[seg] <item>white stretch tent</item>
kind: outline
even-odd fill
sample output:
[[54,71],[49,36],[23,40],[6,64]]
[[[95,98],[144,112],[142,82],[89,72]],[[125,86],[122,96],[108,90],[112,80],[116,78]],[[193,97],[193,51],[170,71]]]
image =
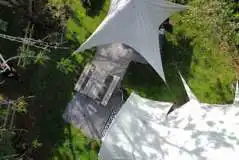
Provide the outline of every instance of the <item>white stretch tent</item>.
[[108,14],[102,23],[98,27],[94,33],[90,36],[86,42],[84,42],[76,52],[80,52],[93,47],[106,44],[115,43],[121,43],[126,44],[133,48],[142,55],[161,77],[165,82],[165,78],[162,65],[160,53],[158,36],[159,34],[159,28],[160,24],[175,12],[180,11],[186,9],[186,7],[181,5],[175,4],[167,1],[161,0],[111,0],[110,8]]
[[141,97],[134,93],[132,93],[115,118],[112,123],[106,134],[102,140],[102,145],[99,154],[99,156],[104,160],[154,160],[162,154],[160,151],[161,144],[161,140],[159,138],[159,132],[158,128],[153,128],[154,122],[162,123],[165,119],[168,111],[172,105],[172,103],[160,102],[149,100]]
[[189,98],[189,102],[188,102],[180,108],[173,112],[168,116],[168,120],[166,126],[173,128],[177,128],[181,130],[188,131],[192,131],[190,141],[185,141],[184,144],[187,151],[190,151],[195,159],[223,160],[228,158],[233,159],[238,159],[239,153],[239,116],[238,93],[238,85],[237,85],[235,94],[235,98],[233,104],[223,104],[225,105],[218,104],[214,104],[200,103],[199,101],[190,89],[183,78],[181,77],[186,90],[187,94]]
[[[185,81],[183,80],[184,85],[190,100],[180,108],[174,111],[168,116],[166,114],[171,104],[168,104],[161,106],[161,102],[153,102],[159,105],[158,106],[152,105],[152,101],[142,98],[135,94],[132,94],[117,115],[114,120],[105,136],[102,140],[103,142],[100,150],[99,155],[103,160],[111,160],[115,159],[120,160],[200,160],[224,160],[229,158],[233,160],[237,160],[239,156],[239,108],[236,97],[234,104],[222,105],[213,105],[200,103],[187,85]],[[238,95],[238,88],[235,94]]]

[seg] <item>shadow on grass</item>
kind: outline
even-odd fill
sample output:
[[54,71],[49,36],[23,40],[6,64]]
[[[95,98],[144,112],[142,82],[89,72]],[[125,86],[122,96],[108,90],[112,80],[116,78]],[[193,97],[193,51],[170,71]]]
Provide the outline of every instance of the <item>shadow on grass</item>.
[[[14,146],[18,152],[18,154],[26,153],[24,159],[28,159],[31,157],[35,160],[43,160],[53,157],[61,158],[54,154],[60,152],[57,148],[62,148],[67,151],[63,159],[79,159],[79,153],[76,157],[76,148],[78,144],[74,144],[78,137],[83,137],[82,133],[78,135],[72,135],[71,130],[67,130],[68,126],[63,120],[62,115],[68,103],[72,97],[72,93],[75,81],[84,65],[92,57],[86,53],[88,52],[82,54],[82,56],[68,56],[73,52],[68,50],[64,52],[58,50],[54,53],[50,53],[51,61],[49,61],[44,65],[30,65],[24,69],[18,70],[20,74],[20,81],[8,80],[1,89],[1,94],[10,99],[15,99],[21,96],[35,96],[28,101],[27,113],[16,116],[16,128],[20,128],[28,130],[28,132],[14,139]],[[1,40],[0,43],[2,47],[0,50],[6,57],[12,56],[10,54],[16,55],[18,44],[13,43],[5,40]],[[5,18],[10,21],[8,32],[15,28],[11,35],[21,36],[22,31],[20,27],[16,29],[16,25],[24,14],[13,14],[11,18]],[[66,69],[69,68],[74,70],[67,73],[57,68],[58,64],[63,59],[67,59],[66,63]],[[41,146],[36,149],[32,148],[32,142],[37,139]],[[75,48],[76,44],[69,42],[70,47]],[[69,147],[63,145],[67,142],[73,144]],[[84,146],[83,152],[90,150]],[[86,138],[83,140],[82,145],[86,143],[87,144]],[[1,9],[0,14],[3,15],[4,13]],[[79,65],[79,57],[81,57],[81,62]],[[14,32],[20,32],[17,34]],[[72,151],[68,151],[69,148]],[[78,132],[78,130],[74,132]]]
[[53,148],[57,147],[66,138],[64,132],[65,124],[62,118],[62,115],[67,104],[70,100],[72,96],[72,93],[74,82],[75,73],[66,75],[61,72],[57,70],[55,65],[50,64],[45,67],[39,67],[38,69],[32,77],[30,86],[32,94],[36,96],[36,98],[33,103],[29,108],[29,113],[32,113],[31,117],[34,117],[32,132],[33,139],[36,136],[38,136],[41,143],[43,143],[43,147],[39,150],[38,154],[34,154],[34,159],[46,159],[49,155],[49,151]]
[[[46,67],[39,66],[37,70],[34,70],[34,73],[31,78],[30,89],[31,94],[36,96],[36,98],[29,108],[30,108],[29,113],[32,114],[31,117],[34,117],[33,123],[32,134],[33,138],[37,136],[43,145],[38,152],[34,155],[34,159],[48,159],[48,158],[56,155],[51,151],[56,150],[60,147],[67,141],[71,144],[69,147],[71,151],[66,154],[67,156],[72,157],[69,159],[78,159],[74,152],[73,144],[75,143],[72,139],[72,135],[71,130],[67,124],[63,121],[62,115],[68,103],[72,97],[72,93],[75,82],[78,76],[77,72],[83,68],[83,66],[79,67],[77,66],[79,65],[75,57],[51,57],[58,62],[65,58],[69,60],[70,64],[66,64],[66,69],[68,67],[73,68],[73,72],[66,73],[59,71],[56,64],[50,62]],[[82,60],[82,64],[87,62],[83,62],[88,58]]]
[[163,81],[158,75],[152,68],[151,66],[142,64],[132,63],[131,64],[126,74],[124,81],[124,85],[128,91],[134,90],[141,95],[152,99],[166,101],[173,101],[180,104],[184,103],[187,100],[185,91],[180,78],[177,71],[180,71],[186,80],[189,75],[190,66],[192,57],[193,49],[190,45],[191,40],[186,38],[187,37],[179,36],[176,40],[168,39],[164,44],[161,55],[165,74],[168,85],[170,88],[167,87]]
[[[68,57],[63,53],[61,54],[52,54],[51,61],[47,62],[44,66],[40,65],[30,65],[21,75],[21,82],[13,81],[9,81],[1,90],[7,97],[16,98],[20,96],[34,96],[34,98],[30,100],[28,105],[27,114],[17,116],[16,122],[17,128],[22,128],[28,130],[28,133],[14,140],[18,153],[20,154],[31,148],[32,142],[37,139],[42,146],[36,149],[30,149],[25,158],[31,157],[35,160],[44,160],[53,157],[57,157],[57,159],[73,159],[71,160],[79,159],[80,154],[76,155],[76,147],[79,145],[83,145],[88,143],[87,139],[80,144],[75,144],[76,141],[84,136],[82,133],[78,135],[72,135],[71,127],[63,121],[62,115],[68,103],[72,99],[74,85],[83,67],[83,65],[88,62],[90,57],[88,54],[85,58],[82,54],[82,61],[81,65],[77,60],[77,56],[72,56]],[[71,69],[73,66],[73,71],[66,74],[57,67],[59,63],[62,59],[66,59],[70,61]],[[96,151],[88,151],[91,148],[83,147],[83,152],[92,152],[96,153]],[[66,147],[64,143],[69,143],[70,145]],[[67,70],[68,64],[64,64]],[[80,132],[79,130],[74,132]]]
[[99,14],[103,7],[105,2],[105,0],[89,0],[90,4],[90,5],[85,2],[85,3],[83,2],[88,0],[81,0],[83,4],[84,8],[85,7],[87,11],[87,15],[91,16],[92,17],[99,15]]

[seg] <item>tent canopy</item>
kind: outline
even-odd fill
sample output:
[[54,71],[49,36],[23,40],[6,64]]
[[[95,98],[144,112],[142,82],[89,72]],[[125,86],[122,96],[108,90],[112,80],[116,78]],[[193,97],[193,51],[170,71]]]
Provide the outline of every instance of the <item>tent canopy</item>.
[[165,160],[205,160],[224,160],[229,157],[234,160],[238,159],[239,153],[239,129],[239,106],[236,100],[238,99],[238,88],[236,91],[235,101],[233,104],[221,105],[200,103],[184,80],[182,79],[187,93],[189,97],[189,101],[178,109],[174,111],[167,116],[166,114],[171,105],[171,104],[162,105],[162,102],[152,102],[158,104],[157,106],[153,105],[151,100],[147,100],[135,94],[132,94],[119,112],[115,118],[103,140],[102,146],[99,154],[104,160],[108,159],[147,160],[156,160],[160,159]]
[[76,52],[80,52],[93,47],[106,44],[115,43],[121,43],[126,44],[133,48],[142,55],[161,77],[165,82],[165,78],[162,65],[158,39],[159,29],[160,24],[172,14],[178,11],[184,10],[187,7],[180,5],[176,4],[162,0],[111,0],[110,8],[107,16],[92,35],[84,42]]
[[154,160],[158,159],[161,155],[160,150],[161,140],[157,137],[159,137],[159,129],[152,126],[155,122],[159,123],[163,123],[164,120],[168,111],[172,105],[172,103],[160,102],[154,101],[147,99],[141,97],[134,93],[132,93],[115,118],[112,123],[106,134],[101,141],[103,141],[102,146],[100,150],[99,155],[103,160],[111,160],[115,159],[124,160]]
[[[235,98],[233,104],[212,104],[202,103],[198,100],[189,87],[186,83],[184,79],[181,77],[188,96],[189,98],[189,102],[188,102],[168,116],[168,122],[167,124],[172,127],[175,127],[183,129],[192,129],[196,128],[200,130],[209,131],[213,131],[222,133],[223,135],[232,136],[237,132],[235,126],[239,127],[239,106],[237,102],[238,96],[238,88],[236,89]],[[175,123],[176,121],[181,122],[179,123]],[[239,140],[238,143],[239,145]]]

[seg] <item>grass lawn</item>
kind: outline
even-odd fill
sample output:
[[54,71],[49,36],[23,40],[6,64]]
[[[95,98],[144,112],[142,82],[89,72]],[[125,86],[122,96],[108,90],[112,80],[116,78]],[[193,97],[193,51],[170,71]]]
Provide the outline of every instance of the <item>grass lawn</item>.
[[[211,103],[231,103],[234,97],[234,86],[236,82],[236,78],[235,63],[232,57],[233,53],[226,49],[212,36],[212,31],[214,26],[213,22],[215,21],[217,15],[212,16],[212,10],[207,14],[207,1],[196,0],[189,3],[189,9],[183,13],[174,15],[170,19],[173,25],[173,33],[166,33],[166,41],[163,46],[162,59],[167,82],[170,89],[165,85],[163,83],[154,71],[152,71],[151,67],[135,64],[131,65],[128,74],[125,79],[125,85],[129,91],[133,90],[144,96],[155,99],[162,100],[166,100],[183,102],[185,98],[184,90],[177,74],[178,70],[180,71],[196,95],[201,101]],[[205,8],[205,10],[199,9],[201,8]]]
[[86,137],[77,129],[69,125],[69,126],[65,128],[65,136],[69,136],[69,138],[62,143],[62,145],[56,148],[53,155],[51,159],[54,160],[67,160],[65,159],[72,160],[76,160],[80,158],[80,159],[87,160],[97,160],[97,152],[99,149],[99,143],[93,140],[91,140]]
[[[71,99],[73,95],[73,87],[79,75],[79,73],[84,66],[92,57],[92,52],[87,52],[73,56],[70,54],[90,35],[103,19],[107,11],[108,5],[108,1],[99,9],[99,13],[91,11],[87,12],[79,1],[74,0],[74,1],[69,2],[73,12],[72,17],[68,20],[66,30],[66,37],[69,43],[71,49],[66,51],[61,50],[57,50],[49,55],[51,60],[42,65],[33,65],[29,66],[22,71],[19,70],[21,77],[21,83],[14,81],[8,81],[2,86],[0,95],[13,99],[22,96],[34,96],[34,98],[28,101],[28,113],[17,116],[17,128],[26,128],[29,132],[14,141],[23,142],[16,148],[24,148],[21,146],[31,146],[32,143],[37,141],[39,147],[31,149],[31,153],[33,153],[33,158],[37,160],[47,159],[58,160],[74,159],[89,160],[93,160],[97,159],[97,155],[99,148],[99,142],[85,137],[81,132],[81,131],[64,122],[62,115],[67,104]],[[5,55],[10,57],[9,53],[16,53],[15,43],[4,40],[0,40],[1,52]],[[11,30],[15,27],[18,22],[16,17],[16,21],[10,21],[7,34],[13,35],[15,34]],[[11,12],[7,15],[14,18],[16,15]],[[51,1],[53,3],[61,5],[61,1]],[[1,15],[6,15],[6,13],[1,10]]]
[[[179,69],[188,83],[200,100],[211,103],[228,103],[232,101],[234,89],[230,86],[235,83],[235,72],[230,53],[223,52],[215,45],[208,40],[207,37],[203,37],[203,32],[204,28],[199,29],[187,23],[195,17],[187,17],[192,11],[190,10],[182,14],[178,14],[172,17],[174,28],[173,32],[166,35],[167,40],[164,45],[162,56],[167,81],[169,88],[164,84],[158,75],[154,72],[150,66],[132,63],[125,77],[124,86],[129,92],[134,91],[145,97],[159,100],[184,102],[186,98],[184,89],[177,73]],[[46,113],[49,121],[43,120],[44,123],[47,123],[53,118],[55,123],[49,123],[47,129],[53,137],[48,137],[48,134],[42,135],[44,142],[54,140],[51,155],[52,159],[76,159],[80,158],[86,160],[91,160],[96,159],[96,155],[98,147],[92,149],[89,145],[90,140],[85,137],[79,130],[64,124],[59,130],[58,126],[61,121],[61,112],[54,113],[54,110]],[[98,14],[89,16],[88,13],[79,1],[71,1],[70,5],[73,11],[73,16],[68,20],[66,37],[77,47],[90,35],[100,23],[106,14],[110,2],[106,0]],[[55,102],[47,102],[48,104],[55,105],[55,108],[58,108],[57,103],[63,109],[71,96],[72,88],[74,83],[69,80],[69,75],[65,75],[61,84],[69,85],[69,88],[65,88],[59,85],[56,86],[55,81],[59,76],[52,76],[52,84],[47,83],[53,89],[55,85],[58,91],[54,99],[49,95],[49,100]],[[88,57],[84,54],[79,54],[74,57],[66,58],[62,61],[70,60],[69,64],[74,62],[73,69],[77,65],[84,66],[85,62],[90,60],[92,54]],[[53,136],[61,133],[64,138]],[[60,103],[63,97],[70,97],[65,99],[64,103]],[[199,31],[191,37],[190,32],[195,32]],[[41,78],[44,82],[48,75]],[[50,125],[57,128],[56,129],[50,128]],[[184,21],[185,16],[189,20]],[[47,98],[44,96],[42,100]],[[76,77],[74,74],[72,77]]]
[[[157,100],[185,102],[186,96],[177,72],[180,71],[198,98],[204,102],[213,103],[228,103],[232,102],[234,90],[232,86],[235,82],[235,72],[232,58],[231,58],[230,53],[224,52],[205,35],[205,28],[195,28],[195,25],[187,24],[195,18],[193,16],[189,17],[193,10],[190,10],[182,14],[174,15],[171,20],[174,24],[173,32],[166,35],[167,40],[164,45],[162,56],[167,81],[169,88],[165,85],[158,75],[154,72],[150,66],[132,63],[125,77],[124,86],[128,92],[134,91],[145,97],[151,98]],[[108,6],[108,1],[106,1],[104,6],[97,16],[88,16],[86,11],[77,0],[77,2],[73,1],[71,5],[74,13],[71,19],[69,19],[67,26],[67,38],[76,43],[81,44],[94,30],[103,18],[105,16]],[[75,146],[82,147],[82,143],[86,140],[82,134],[77,130],[74,137],[75,141],[73,141]],[[70,154],[69,146],[65,145],[69,140],[66,141],[59,147],[57,148],[53,158],[59,157],[58,153],[61,152]],[[84,153],[78,152],[79,156],[87,156],[90,151],[88,150]],[[85,57],[78,54],[76,57],[81,60]],[[84,157],[84,159],[91,159],[88,157]],[[195,32],[192,36],[192,32]]]
[[[36,113],[34,113],[34,127],[32,131],[32,140],[36,135],[39,142],[43,144],[35,155],[35,159],[44,159],[61,160],[70,159],[75,160],[79,159],[84,160],[96,160],[99,147],[99,142],[86,138],[84,134],[79,130],[70,125],[65,123],[62,118],[62,115],[67,104],[71,99],[73,95],[73,87],[79,75],[77,72],[81,70],[84,66],[92,57],[92,52],[87,52],[73,56],[70,55],[81,43],[85,41],[88,36],[93,32],[100,23],[106,14],[109,6],[109,1],[105,2],[101,9],[99,7],[99,12],[87,11],[79,1],[73,0],[68,3],[72,10],[72,15],[69,19],[66,26],[66,37],[72,49],[66,53],[59,51],[51,55],[52,62],[48,63],[43,66],[38,66],[36,71],[34,68],[34,74],[29,81],[29,89],[36,97],[36,99],[31,106]],[[56,1],[52,0],[51,3],[55,5],[61,5],[62,1]]]
[[[86,138],[84,134],[79,130],[70,125],[65,123],[62,118],[62,115],[67,104],[71,99],[73,95],[73,87],[79,75],[77,72],[81,71],[86,63],[92,58],[92,52],[87,52],[73,56],[70,54],[92,33],[102,20],[106,14],[108,6],[108,1],[104,4],[98,13],[88,13],[79,1],[73,0],[68,3],[73,11],[72,16],[67,22],[66,31],[66,37],[72,49],[65,52],[59,50],[52,54],[51,55],[51,61],[42,66],[37,66],[31,69],[32,74],[31,77],[27,76],[28,78],[27,94],[35,95],[36,98],[29,105],[29,110],[28,112],[32,114],[27,116],[33,120],[29,125],[33,126],[27,140],[32,141],[37,138],[37,139],[41,145],[34,154],[34,158],[40,160],[44,159],[61,160],[69,159],[75,160],[79,159],[84,160],[96,160],[99,147],[99,142]],[[62,1],[50,1],[54,4],[61,5]],[[91,14],[90,16],[86,14]]]
[[[109,5],[109,0],[102,0],[102,4],[99,3],[97,8],[93,11],[88,11],[81,5],[80,0],[66,0],[72,10],[72,15],[67,23],[66,30],[66,37],[72,48],[67,54],[61,51],[57,51],[51,55],[51,61],[42,66],[34,66],[21,76],[25,78],[22,85],[11,82],[1,89],[7,94],[10,87],[11,88],[19,91],[19,96],[21,96],[23,91],[25,96],[33,95],[36,97],[29,104],[29,110],[27,116],[18,117],[23,121],[25,125],[32,129],[27,136],[28,141],[32,141],[37,138],[42,145],[35,153],[35,158],[40,160],[44,159],[61,160],[70,159],[93,160],[97,159],[97,154],[99,147],[99,143],[93,140],[88,139],[77,129],[65,123],[62,118],[62,114],[67,104],[72,98],[75,80],[79,75],[74,71],[81,70],[84,66],[92,57],[92,52],[88,51],[84,53],[73,56],[69,56],[69,52],[72,53],[95,29],[103,19],[107,12]],[[154,72],[150,66],[132,63],[129,68],[124,80],[124,86],[128,92],[134,91],[145,97],[158,100],[183,102],[186,98],[184,89],[177,73],[178,69],[180,71],[198,98],[204,102],[215,103],[227,103],[232,102],[234,89],[231,85],[236,83],[234,64],[229,52],[222,50],[217,43],[212,40],[209,35],[208,27],[204,25],[199,26],[200,21],[195,21],[196,15],[192,15],[197,7],[196,4],[192,3],[192,8],[182,14],[174,15],[171,19],[173,23],[173,32],[166,35],[167,40],[164,44],[162,56],[165,73],[169,88],[164,84],[158,75]],[[61,5],[64,0],[49,0],[49,2],[55,5]],[[12,96],[10,94],[5,96]]]

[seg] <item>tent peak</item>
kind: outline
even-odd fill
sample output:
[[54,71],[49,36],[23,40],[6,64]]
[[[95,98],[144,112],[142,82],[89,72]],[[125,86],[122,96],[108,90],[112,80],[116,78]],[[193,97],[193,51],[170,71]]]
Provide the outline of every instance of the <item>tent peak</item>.
[[83,51],[90,48],[107,44],[116,43],[121,43],[126,44],[130,46],[136,50],[146,60],[166,83],[160,52],[159,33],[158,27],[169,17],[174,13],[187,9],[184,6],[163,0],[111,0],[110,9],[106,17],[91,36],[83,43],[75,53]]
[[179,74],[182,81],[186,92],[189,99],[189,100],[193,100],[198,101],[197,97],[195,95],[190,88],[183,77],[179,71]]

